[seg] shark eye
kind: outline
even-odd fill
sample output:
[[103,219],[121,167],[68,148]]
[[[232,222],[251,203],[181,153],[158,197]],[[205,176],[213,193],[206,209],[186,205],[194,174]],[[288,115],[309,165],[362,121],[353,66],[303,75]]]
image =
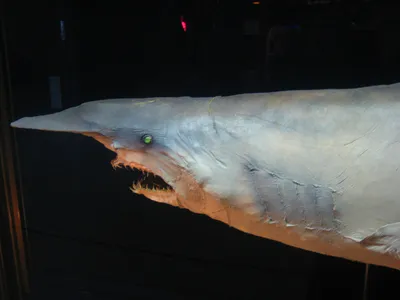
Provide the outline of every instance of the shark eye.
[[153,137],[151,135],[147,134],[146,134],[142,136],[141,139],[142,142],[147,145],[151,144],[153,141]]

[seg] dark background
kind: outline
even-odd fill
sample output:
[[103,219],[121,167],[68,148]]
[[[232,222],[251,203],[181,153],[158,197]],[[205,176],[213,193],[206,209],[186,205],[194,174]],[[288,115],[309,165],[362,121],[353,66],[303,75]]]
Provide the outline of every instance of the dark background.
[[[66,1],[9,1],[5,7],[8,50],[16,118],[55,111],[50,98],[49,76],[60,77],[63,109],[91,100],[116,97],[191,96],[210,96],[300,88],[340,88],[389,83],[400,81],[400,23],[396,8],[381,1],[335,1],[329,4],[312,1],[262,1],[258,6],[249,1],[207,0],[190,1],[166,0],[120,2]],[[130,193],[129,186],[137,174],[129,171],[112,169],[109,162],[115,155],[95,141],[78,135],[18,130],[17,134],[22,175],[31,282],[30,299],[326,299],[362,299],[365,265],[312,253],[242,233],[207,217],[154,202]],[[400,272],[382,267],[370,266],[368,283],[368,299],[383,299],[397,295]],[[184,32],[180,24],[181,15],[187,22],[188,30]],[[65,32],[61,34],[60,21],[64,22]]]

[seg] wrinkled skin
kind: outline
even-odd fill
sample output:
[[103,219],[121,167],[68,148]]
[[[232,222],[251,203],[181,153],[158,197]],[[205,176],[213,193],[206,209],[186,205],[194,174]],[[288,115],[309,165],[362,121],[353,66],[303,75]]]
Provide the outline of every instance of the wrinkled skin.
[[[170,185],[170,189],[149,189],[138,183],[133,185],[132,190],[152,200],[188,209],[197,213],[205,214],[240,230],[307,250],[357,261],[400,269],[400,84],[341,90],[293,91],[259,94],[248,94],[225,97],[201,98],[114,99],[90,102],[51,115],[23,118],[13,123],[12,127],[78,133],[92,137],[118,155],[112,163],[114,167],[125,165],[151,172],[161,177]],[[146,134],[153,138],[150,144],[144,143],[141,137]]]

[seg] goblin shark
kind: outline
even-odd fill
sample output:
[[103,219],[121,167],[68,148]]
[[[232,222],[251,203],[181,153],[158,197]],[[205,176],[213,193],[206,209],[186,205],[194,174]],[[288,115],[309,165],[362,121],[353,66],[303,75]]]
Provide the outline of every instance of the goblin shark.
[[206,215],[244,232],[310,251],[360,262],[400,269],[400,83],[349,89],[301,90],[221,96],[209,98],[178,97],[174,98],[112,99],[88,102],[53,114],[23,118],[12,123],[12,127],[77,133],[92,137],[117,154],[111,165],[135,168],[162,178],[169,187],[165,188],[149,187],[139,181],[132,185],[133,191],[155,201],[187,209],[193,212]]

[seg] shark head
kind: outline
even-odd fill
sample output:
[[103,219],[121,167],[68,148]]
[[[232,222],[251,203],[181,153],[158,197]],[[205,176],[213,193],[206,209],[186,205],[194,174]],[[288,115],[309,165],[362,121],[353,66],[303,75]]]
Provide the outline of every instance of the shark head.
[[[40,130],[77,133],[93,138],[115,153],[116,157],[111,163],[114,168],[122,167],[142,170],[144,174],[143,178],[133,183],[131,190],[154,201],[184,208],[213,217],[216,211],[226,210],[227,206],[236,208],[252,215],[265,215],[265,199],[257,186],[258,182],[274,181],[273,176],[277,170],[273,168],[279,160],[289,161],[290,157],[282,156],[284,143],[289,140],[273,121],[265,121],[260,115],[265,111],[264,94],[253,94],[210,98],[172,97],[136,99],[111,99],[88,102],[53,114],[22,118],[12,123],[11,127]],[[152,185],[146,184],[148,176]],[[276,104],[269,102],[270,108]],[[158,187],[157,182],[163,183]]]
[[[116,153],[116,158],[111,162],[113,167],[127,167],[143,171],[147,175],[159,177],[166,183],[163,188],[155,185],[149,186],[144,184],[145,180],[139,180],[132,185],[131,190],[152,200],[177,206],[183,206],[190,209],[190,203],[199,202],[205,197],[205,187],[213,181],[222,187],[221,181],[227,180],[229,171],[226,164],[215,155],[216,145],[221,145],[221,139],[213,128],[213,122],[208,113],[209,100],[202,98],[179,97],[175,98],[141,99],[112,99],[88,102],[53,114],[22,118],[12,123],[11,127],[40,130],[76,133],[91,137],[101,143],[110,150]],[[211,179],[216,175],[219,179]],[[231,185],[226,181],[226,187]]]

